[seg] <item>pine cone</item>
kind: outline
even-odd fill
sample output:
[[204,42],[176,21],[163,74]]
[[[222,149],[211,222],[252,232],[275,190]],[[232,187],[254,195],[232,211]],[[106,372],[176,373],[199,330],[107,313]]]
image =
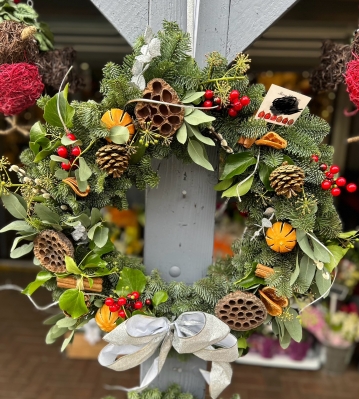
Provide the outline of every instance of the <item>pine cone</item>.
[[109,144],[102,147],[97,151],[96,156],[96,162],[100,168],[104,170],[115,178],[121,177],[128,167],[129,159],[126,149],[124,146],[112,144]]
[[290,198],[293,196],[297,196],[296,192],[301,192],[303,188],[305,175],[303,170],[299,167],[295,165],[289,165],[286,161],[281,166],[277,168],[271,173],[269,178],[271,187],[274,189],[277,195],[283,195],[288,198]]

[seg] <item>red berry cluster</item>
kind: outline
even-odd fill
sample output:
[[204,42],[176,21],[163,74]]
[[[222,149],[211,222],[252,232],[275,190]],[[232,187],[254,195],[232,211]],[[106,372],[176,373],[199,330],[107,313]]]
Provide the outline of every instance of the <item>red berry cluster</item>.
[[[66,147],[62,145],[57,148],[57,154],[61,157],[67,159],[69,159],[69,163],[63,162],[61,164],[61,168],[67,171],[68,171],[72,168],[75,158],[79,156],[81,153],[81,148],[78,146],[71,146],[70,153]],[[77,139],[75,135],[71,133],[67,133],[67,138],[73,141],[76,141]]]
[[[354,183],[347,183],[345,177],[339,177],[335,178],[335,175],[340,172],[339,166],[335,165],[330,166],[329,170],[327,172],[328,166],[324,163],[319,166],[320,170],[325,173],[325,179],[322,181],[321,186],[323,190],[331,190],[331,194],[334,196],[338,196],[342,193],[340,187],[346,186],[346,190],[350,193],[354,193],[357,189],[357,185]],[[319,156],[314,153],[311,157],[314,162],[319,162]]]
[[[105,305],[107,305],[112,313],[117,312],[119,317],[126,319],[131,312],[135,310],[141,310],[144,306],[142,301],[139,300],[140,296],[140,292],[134,291],[125,297],[121,297],[116,300],[110,297],[105,300]],[[151,306],[152,302],[149,298],[145,302],[145,306]]]
[[18,4],[22,1],[20,0],[14,0],[15,5],[16,4]]
[[215,109],[219,110],[220,109],[221,101],[219,97],[214,98],[214,92],[211,90],[206,90],[204,96],[205,100],[202,105],[202,106],[206,108],[210,108],[214,106],[215,105],[217,105],[217,108]]
[[274,122],[281,123],[285,125],[291,125],[294,123],[294,119],[283,118],[282,116],[273,115],[270,113],[265,113],[265,111],[259,111],[259,113],[257,115],[258,118],[269,120]]
[[[240,94],[238,90],[232,90],[229,95],[228,99],[230,103],[228,107],[228,115],[232,117],[236,117],[239,111],[244,107],[249,105],[251,101],[248,96],[244,96],[240,97]],[[203,107],[208,108],[217,105],[216,111],[221,109],[221,99],[217,97],[214,97],[214,92],[211,90],[206,90],[204,96],[205,100],[202,105]]]

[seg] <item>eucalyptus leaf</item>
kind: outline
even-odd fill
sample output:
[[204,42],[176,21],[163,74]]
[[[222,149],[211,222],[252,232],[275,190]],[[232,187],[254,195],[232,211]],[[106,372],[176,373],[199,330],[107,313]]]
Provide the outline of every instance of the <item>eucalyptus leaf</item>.
[[303,255],[302,259],[300,261],[300,271],[298,277],[298,282],[299,284],[307,289],[309,288],[312,282],[317,268],[312,259],[306,255]]
[[186,144],[185,143],[187,140],[187,127],[185,123],[183,123],[176,133],[176,137],[178,141],[182,144]]
[[105,246],[108,240],[109,236],[109,230],[107,227],[101,226],[100,226],[95,231],[93,240],[97,247],[101,248]]
[[64,339],[64,340],[61,347],[61,352],[63,352],[70,343],[72,340],[74,336],[75,331],[72,331],[68,337]]
[[280,333],[278,325],[275,316],[272,320],[271,326],[272,328],[273,333],[277,336],[279,336]]
[[308,237],[306,232],[300,229],[296,229],[296,235],[298,244],[302,250],[309,258],[317,260],[315,257],[314,252],[309,242]]
[[297,252],[296,263],[296,267],[294,271],[291,276],[290,281],[290,285],[292,286],[298,278],[299,274],[300,271],[298,257],[299,259],[299,255]]
[[80,175],[80,170],[78,169],[76,170],[75,171],[75,176],[77,181],[78,187],[80,191],[85,192],[87,188],[88,184],[87,180],[81,180]]
[[35,238],[36,234],[32,233],[28,234],[29,233],[25,233],[25,235],[21,235],[21,236],[15,238],[13,242],[12,246],[10,250],[12,252],[17,247],[18,243],[22,241],[23,240],[31,241]]
[[312,244],[314,250],[314,254],[315,260],[321,261],[324,263],[329,263],[330,261],[331,256],[328,249],[321,243],[320,242],[315,235],[311,233],[311,236],[310,236]]
[[284,333],[282,337],[280,337],[280,345],[282,349],[287,349],[289,346],[291,342],[291,337],[289,333],[285,327],[284,329]]
[[350,248],[343,248],[338,245],[334,244],[330,244],[326,247],[329,249],[333,256],[331,256],[330,261],[324,265],[326,269],[330,272],[332,272],[339,263],[340,261],[345,255],[349,249]]
[[76,264],[76,263],[73,258],[69,257],[70,256],[65,255],[65,263],[67,272],[71,274],[80,275],[82,274],[81,270],[80,270]]
[[22,245],[22,246],[17,248],[13,251],[10,252],[10,258],[15,259],[20,257],[32,251],[34,245],[32,241],[31,243]]
[[63,313],[64,312],[62,312],[55,315],[51,316],[43,321],[43,324],[46,325],[52,325],[57,323],[57,321],[66,317]]
[[229,179],[226,179],[218,183],[214,186],[214,190],[217,191],[221,191],[225,190],[231,186],[233,182],[233,178]]
[[241,174],[250,166],[256,164],[256,160],[250,152],[244,152],[236,154],[230,155],[226,159],[225,166],[222,174],[220,180],[228,179]]
[[56,325],[55,325],[53,326],[52,326],[46,336],[45,340],[46,344],[51,344],[55,342],[57,338],[64,334],[68,331],[68,328],[62,327],[64,328],[60,328]]
[[187,124],[187,130],[189,131],[195,136],[197,140],[207,145],[211,146],[215,146],[215,144],[213,140],[208,137],[203,136],[201,132],[199,130],[197,126],[192,126]]
[[52,161],[66,163],[64,164],[69,164],[69,160],[56,155],[51,155],[50,158]]
[[203,167],[208,170],[212,171],[214,170],[212,166],[208,160],[207,154],[203,144],[193,139],[189,139],[188,142],[188,153],[194,163],[198,164],[198,165]]
[[83,144],[81,140],[77,139],[76,140],[72,140],[65,134],[61,139],[61,144],[63,144],[65,146],[81,146]]
[[23,294],[31,296],[37,289],[43,285],[46,281],[50,280],[53,276],[49,271],[40,271],[37,275],[35,281],[32,282],[28,284],[26,288],[22,291]]
[[96,231],[96,229],[100,227],[101,225],[102,227],[102,223],[100,222],[97,223],[90,228],[87,234],[88,234],[88,238],[91,240],[95,239],[94,238],[94,235]]
[[208,115],[202,111],[198,109],[195,109],[193,112],[183,118],[186,120],[184,121],[191,125],[197,125],[214,121],[216,119],[213,117]]
[[158,305],[167,301],[168,299],[168,293],[165,291],[157,291],[154,295],[152,299],[152,302],[154,306],[158,306]]
[[70,226],[74,226],[74,227],[80,224],[87,228],[91,225],[91,220],[89,216],[87,214],[83,213],[79,215],[78,216],[69,218],[72,222],[67,222],[66,224]]
[[194,91],[189,91],[191,92],[187,92],[182,100],[181,100],[183,104],[187,104],[192,103],[197,100],[201,98],[205,93],[205,91],[196,92]]
[[84,293],[76,289],[68,289],[60,296],[59,301],[59,305],[60,309],[69,313],[72,318],[76,319],[88,312],[88,309],[85,302],[84,297]]
[[62,327],[67,327],[67,328],[72,326],[76,324],[77,322],[77,320],[69,317],[64,317],[66,318],[60,319],[60,320],[56,322],[56,325],[61,328]]
[[125,126],[123,126],[117,125],[119,126],[115,126],[110,129],[110,139],[116,144],[122,145],[127,143],[129,139],[130,135],[129,129]]
[[325,273],[328,275],[329,275],[328,271],[324,268],[323,270],[317,270],[316,273],[315,279],[318,290],[321,296],[327,294],[329,294],[328,290],[330,289],[332,282],[331,283],[331,278],[327,279],[324,278],[323,273]]
[[56,213],[52,211],[46,206],[42,204],[35,204],[34,209],[34,210],[36,214],[41,220],[45,220],[50,223],[53,224],[59,224],[60,220],[60,216]]
[[94,301],[94,305],[98,308],[101,308],[103,306],[104,302],[102,300],[98,299]]
[[12,222],[6,226],[1,229],[0,232],[1,233],[12,230],[26,232],[36,232],[36,230],[32,227],[25,221],[19,221],[21,220]]
[[292,317],[291,319],[287,318],[284,319],[284,325],[290,336],[294,341],[299,342],[302,340],[302,327],[300,322],[298,318],[298,313],[292,308],[288,308],[288,312]]
[[146,284],[146,277],[142,271],[136,269],[132,269],[127,267],[124,267],[120,274],[120,278],[116,287],[116,292],[120,295],[126,295],[134,291],[141,293],[144,291]]
[[196,108],[194,107],[190,108],[185,108],[185,114],[184,112],[185,117],[191,114],[195,111]]
[[67,178],[68,176],[68,172],[64,171],[66,170],[58,169],[54,174],[57,179],[62,181],[63,180]]
[[86,181],[91,177],[92,173],[91,169],[88,166],[84,158],[80,156],[79,161],[79,176],[81,181]]
[[242,184],[239,185],[238,190],[237,188],[238,184],[236,184],[227,190],[222,193],[222,197],[235,197],[242,196],[246,194],[250,191],[252,184],[253,184],[254,176],[253,176],[248,179]]
[[102,217],[100,210],[96,208],[92,208],[91,213],[91,217],[90,222],[91,220],[91,226],[92,226],[101,221]]
[[0,196],[5,207],[9,213],[13,216],[18,219],[26,219],[27,215],[27,210],[19,200],[13,193],[9,192],[8,194]]

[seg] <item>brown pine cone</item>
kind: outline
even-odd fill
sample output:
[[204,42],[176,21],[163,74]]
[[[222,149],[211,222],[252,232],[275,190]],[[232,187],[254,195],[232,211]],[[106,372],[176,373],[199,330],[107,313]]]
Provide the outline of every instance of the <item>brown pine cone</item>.
[[120,145],[109,144],[102,147],[97,151],[96,156],[96,162],[102,170],[104,170],[115,178],[121,177],[123,173],[127,170],[129,161],[129,156],[125,147]]
[[269,178],[271,187],[274,188],[276,195],[283,195],[288,198],[290,198],[293,196],[297,196],[296,192],[301,192],[303,189],[305,175],[303,170],[299,167],[295,165],[289,165],[286,161],[281,166],[277,168],[271,173]]

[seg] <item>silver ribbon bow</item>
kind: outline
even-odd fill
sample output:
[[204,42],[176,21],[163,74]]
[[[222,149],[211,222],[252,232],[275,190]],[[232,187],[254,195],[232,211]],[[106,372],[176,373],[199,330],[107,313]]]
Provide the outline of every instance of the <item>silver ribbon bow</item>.
[[116,371],[123,371],[141,364],[151,356],[160,348],[159,356],[155,359],[139,387],[129,389],[122,387],[115,387],[126,391],[139,391],[145,389],[159,374],[164,364],[172,345],[178,353],[191,353],[206,361],[212,361],[211,371],[200,370],[209,386],[211,399],[216,399],[225,388],[230,384],[232,376],[232,369],[229,363],[234,361],[238,358],[237,339],[230,332],[230,328],[215,316],[201,312],[187,312],[180,315],[177,320],[172,323],[165,317],[158,318],[141,315],[135,315],[121,324],[112,331],[104,336],[104,340],[110,343],[100,352],[98,359],[100,364]]

